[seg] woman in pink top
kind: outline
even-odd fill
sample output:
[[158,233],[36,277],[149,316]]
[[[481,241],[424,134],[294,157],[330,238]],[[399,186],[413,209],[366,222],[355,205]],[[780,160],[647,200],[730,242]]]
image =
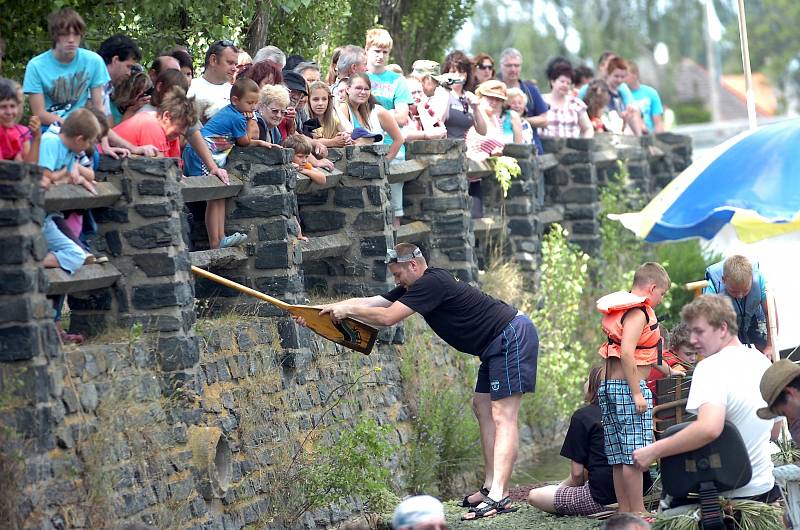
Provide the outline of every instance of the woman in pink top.
[[559,61],[552,65],[547,72],[552,92],[545,99],[550,107],[547,113],[547,127],[542,130],[542,136],[574,138],[582,137],[587,138],[593,137],[594,129],[587,113],[586,104],[572,93],[572,87],[573,69],[568,62]]

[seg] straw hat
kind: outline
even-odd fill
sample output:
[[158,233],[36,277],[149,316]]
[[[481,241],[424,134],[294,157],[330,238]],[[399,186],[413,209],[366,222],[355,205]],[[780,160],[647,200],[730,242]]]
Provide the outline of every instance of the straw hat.
[[482,83],[477,87],[476,94],[480,96],[492,97],[500,99],[504,101],[507,100],[506,85],[504,82],[497,80],[489,80]]

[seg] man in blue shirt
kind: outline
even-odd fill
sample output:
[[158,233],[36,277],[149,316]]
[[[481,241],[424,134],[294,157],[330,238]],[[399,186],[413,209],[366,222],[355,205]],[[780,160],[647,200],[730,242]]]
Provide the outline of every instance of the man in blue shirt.
[[508,88],[518,88],[526,94],[528,100],[523,118],[530,124],[533,131],[533,140],[537,148],[537,154],[543,154],[542,144],[537,129],[546,127],[548,106],[543,99],[539,90],[533,83],[520,80],[520,74],[523,60],[520,52],[514,48],[507,48],[501,53],[500,62],[501,70],[498,78],[504,82]]
[[630,60],[628,71],[627,83],[641,113],[645,125],[650,133],[660,133],[664,131],[663,119],[663,107],[659,94],[655,88],[640,83],[640,78],[638,65],[634,62]]

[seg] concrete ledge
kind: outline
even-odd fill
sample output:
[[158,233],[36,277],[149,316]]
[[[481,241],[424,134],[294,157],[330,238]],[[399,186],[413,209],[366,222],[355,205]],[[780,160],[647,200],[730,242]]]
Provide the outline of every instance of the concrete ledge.
[[396,230],[396,243],[413,243],[429,236],[431,232],[430,226],[426,223],[422,221],[416,221],[402,225]]
[[482,162],[477,162],[470,159],[468,162],[467,175],[469,179],[481,178],[489,176],[495,172],[490,167],[488,163],[484,161]]
[[191,264],[200,268],[208,269],[206,268],[221,269],[232,268],[244,264],[248,258],[246,254],[241,248],[235,247],[228,247],[230,248],[214,249],[190,252]]
[[542,155],[538,156],[537,160],[538,159],[541,170],[544,171],[552,168],[558,165],[558,161],[555,155],[551,153],[547,153]]
[[93,195],[87,190],[81,186],[70,184],[53,186],[48,189],[45,194],[45,208],[47,212],[55,212],[64,210],[79,209],[86,209],[110,206],[114,204],[121,195],[121,191],[112,184],[107,182],[96,182],[97,195]]
[[618,155],[616,149],[603,149],[592,153],[592,162],[596,164],[601,163],[614,162],[618,160]]
[[243,187],[242,181],[235,177],[229,175],[230,185],[226,185],[219,180],[216,176],[192,177],[187,177],[181,181],[182,195],[186,203],[228,198],[237,196]]
[[322,171],[326,173],[326,184],[317,184],[312,182],[310,178],[297,172],[297,182],[295,188],[295,194],[305,194],[325,189],[335,188],[339,183],[343,175],[343,172],[337,169],[330,172],[323,169]]
[[97,264],[85,265],[78,270],[75,274],[71,275],[61,269],[49,268],[45,270],[49,283],[47,295],[56,295],[93,290],[108,287],[114,284],[121,276],[120,271],[110,263],[103,264]]
[[337,257],[345,254],[353,242],[351,238],[341,234],[334,234],[325,236],[311,237],[308,242],[299,242],[302,250],[303,261],[313,261],[329,257]]
[[496,234],[501,233],[503,227],[500,220],[488,217],[474,219],[472,220],[473,226],[473,232],[477,235],[482,235],[483,237]]
[[389,172],[387,176],[388,183],[393,183],[405,182],[417,179],[427,166],[428,165],[414,159],[392,164],[389,164]]

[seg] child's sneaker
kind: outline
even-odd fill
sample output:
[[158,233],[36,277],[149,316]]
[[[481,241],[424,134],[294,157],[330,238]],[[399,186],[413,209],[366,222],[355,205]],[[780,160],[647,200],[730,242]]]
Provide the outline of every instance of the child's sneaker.
[[226,236],[221,240],[219,249],[220,248],[225,248],[229,247],[234,246],[235,242],[238,238],[237,237],[238,233],[232,235]]
[[242,244],[248,240],[248,235],[244,234],[238,232],[233,235],[233,237],[238,238],[234,241],[233,246],[237,246]]

